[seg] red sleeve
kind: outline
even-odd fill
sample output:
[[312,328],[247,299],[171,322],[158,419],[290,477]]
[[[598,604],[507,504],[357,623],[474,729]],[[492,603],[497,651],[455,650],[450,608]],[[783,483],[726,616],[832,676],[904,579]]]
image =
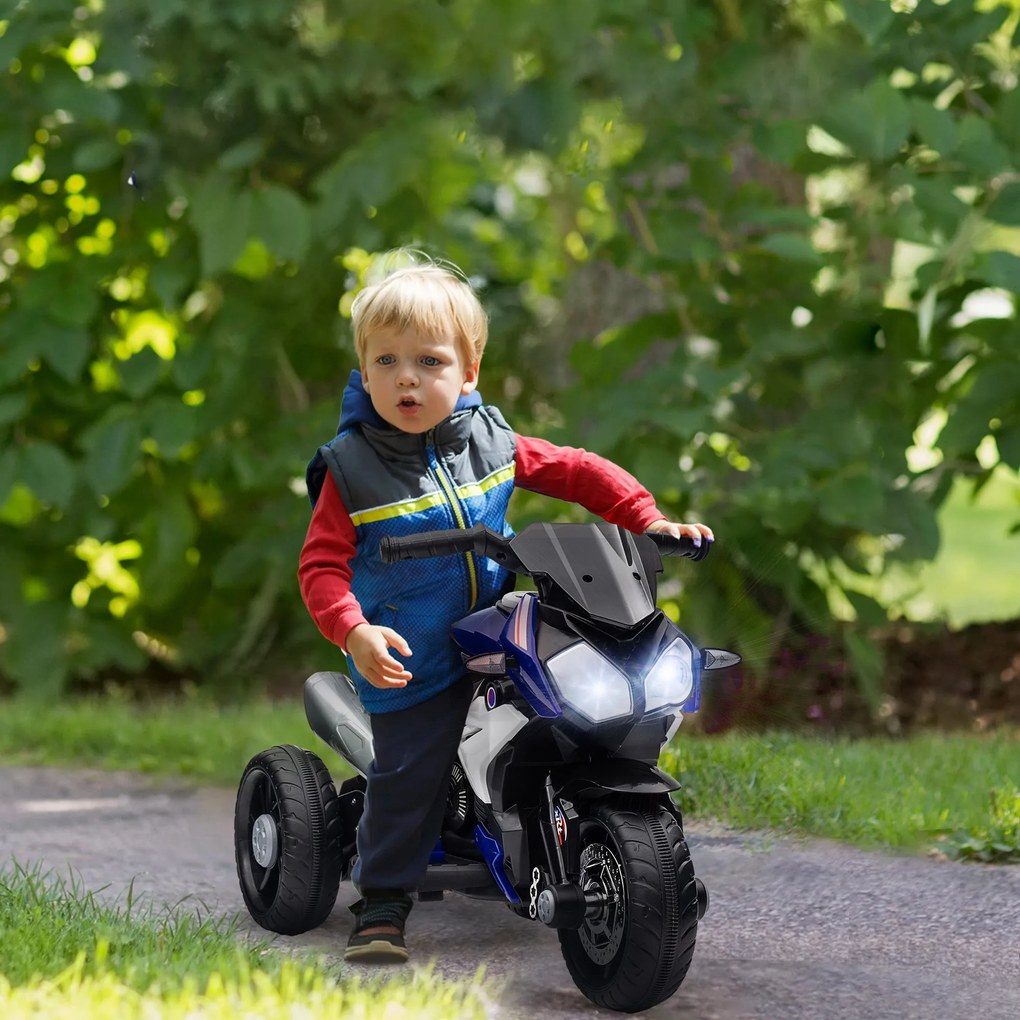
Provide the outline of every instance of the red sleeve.
[[359,604],[351,591],[352,572],[349,564],[356,551],[356,534],[354,526],[331,477],[327,474],[314,509],[300,557],[298,572],[299,585],[305,605],[317,626],[325,637],[346,651],[346,636],[355,625],[367,622]]
[[517,435],[516,440],[516,462],[515,485],[542,494],[577,503],[610,523],[621,526],[633,532],[643,533],[650,524],[665,517],[656,507],[654,497],[628,472],[604,458],[579,448],[560,447],[541,439]]

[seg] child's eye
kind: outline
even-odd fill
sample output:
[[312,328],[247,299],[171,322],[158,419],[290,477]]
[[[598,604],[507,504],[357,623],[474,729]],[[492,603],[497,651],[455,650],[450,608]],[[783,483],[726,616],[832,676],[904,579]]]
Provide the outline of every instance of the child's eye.
[[385,354],[380,356],[376,359],[376,363],[382,365],[390,365],[394,363],[395,359],[393,355]]
[[439,359],[433,356],[422,356],[420,360],[425,367],[437,367],[440,363]]

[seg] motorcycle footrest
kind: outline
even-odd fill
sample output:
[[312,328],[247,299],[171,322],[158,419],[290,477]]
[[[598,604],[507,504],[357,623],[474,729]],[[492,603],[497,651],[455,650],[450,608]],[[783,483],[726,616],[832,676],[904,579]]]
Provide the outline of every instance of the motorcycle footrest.
[[445,890],[453,890],[472,889],[494,884],[493,877],[487,866],[480,863],[470,863],[466,864],[446,864],[429,867],[419,887],[419,897],[422,892],[428,893]]

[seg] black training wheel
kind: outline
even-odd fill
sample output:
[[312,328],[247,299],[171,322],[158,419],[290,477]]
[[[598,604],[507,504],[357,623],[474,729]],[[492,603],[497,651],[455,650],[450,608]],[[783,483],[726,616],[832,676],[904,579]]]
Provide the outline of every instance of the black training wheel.
[[337,793],[325,764],[313,753],[291,745],[280,745],[255,755],[248,764],[240,781],[235,808],[235,858],[242,895],[252,918],[265,929],[287,935],[301,934],[320,925],[333,910],[340,880],[341,826]]

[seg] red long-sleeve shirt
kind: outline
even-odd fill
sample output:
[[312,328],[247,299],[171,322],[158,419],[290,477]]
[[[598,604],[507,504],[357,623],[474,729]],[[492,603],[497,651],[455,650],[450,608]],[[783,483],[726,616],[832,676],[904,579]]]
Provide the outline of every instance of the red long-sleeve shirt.
[[[517,435],[514,486],[578,504],[607,521],[639,534],[664,515],[656,508],[654,498],[630,473],[600,456],[578,448],[560,447],[541,439]],[[298,576],[302,597],[315,623],[325,637],[345,650],[347,634],[357,625],[367,622],[351,589],[352,573],[350,563],[356,552],[356,530],[331,477],[327,474],[312,516],[300,558]]]

